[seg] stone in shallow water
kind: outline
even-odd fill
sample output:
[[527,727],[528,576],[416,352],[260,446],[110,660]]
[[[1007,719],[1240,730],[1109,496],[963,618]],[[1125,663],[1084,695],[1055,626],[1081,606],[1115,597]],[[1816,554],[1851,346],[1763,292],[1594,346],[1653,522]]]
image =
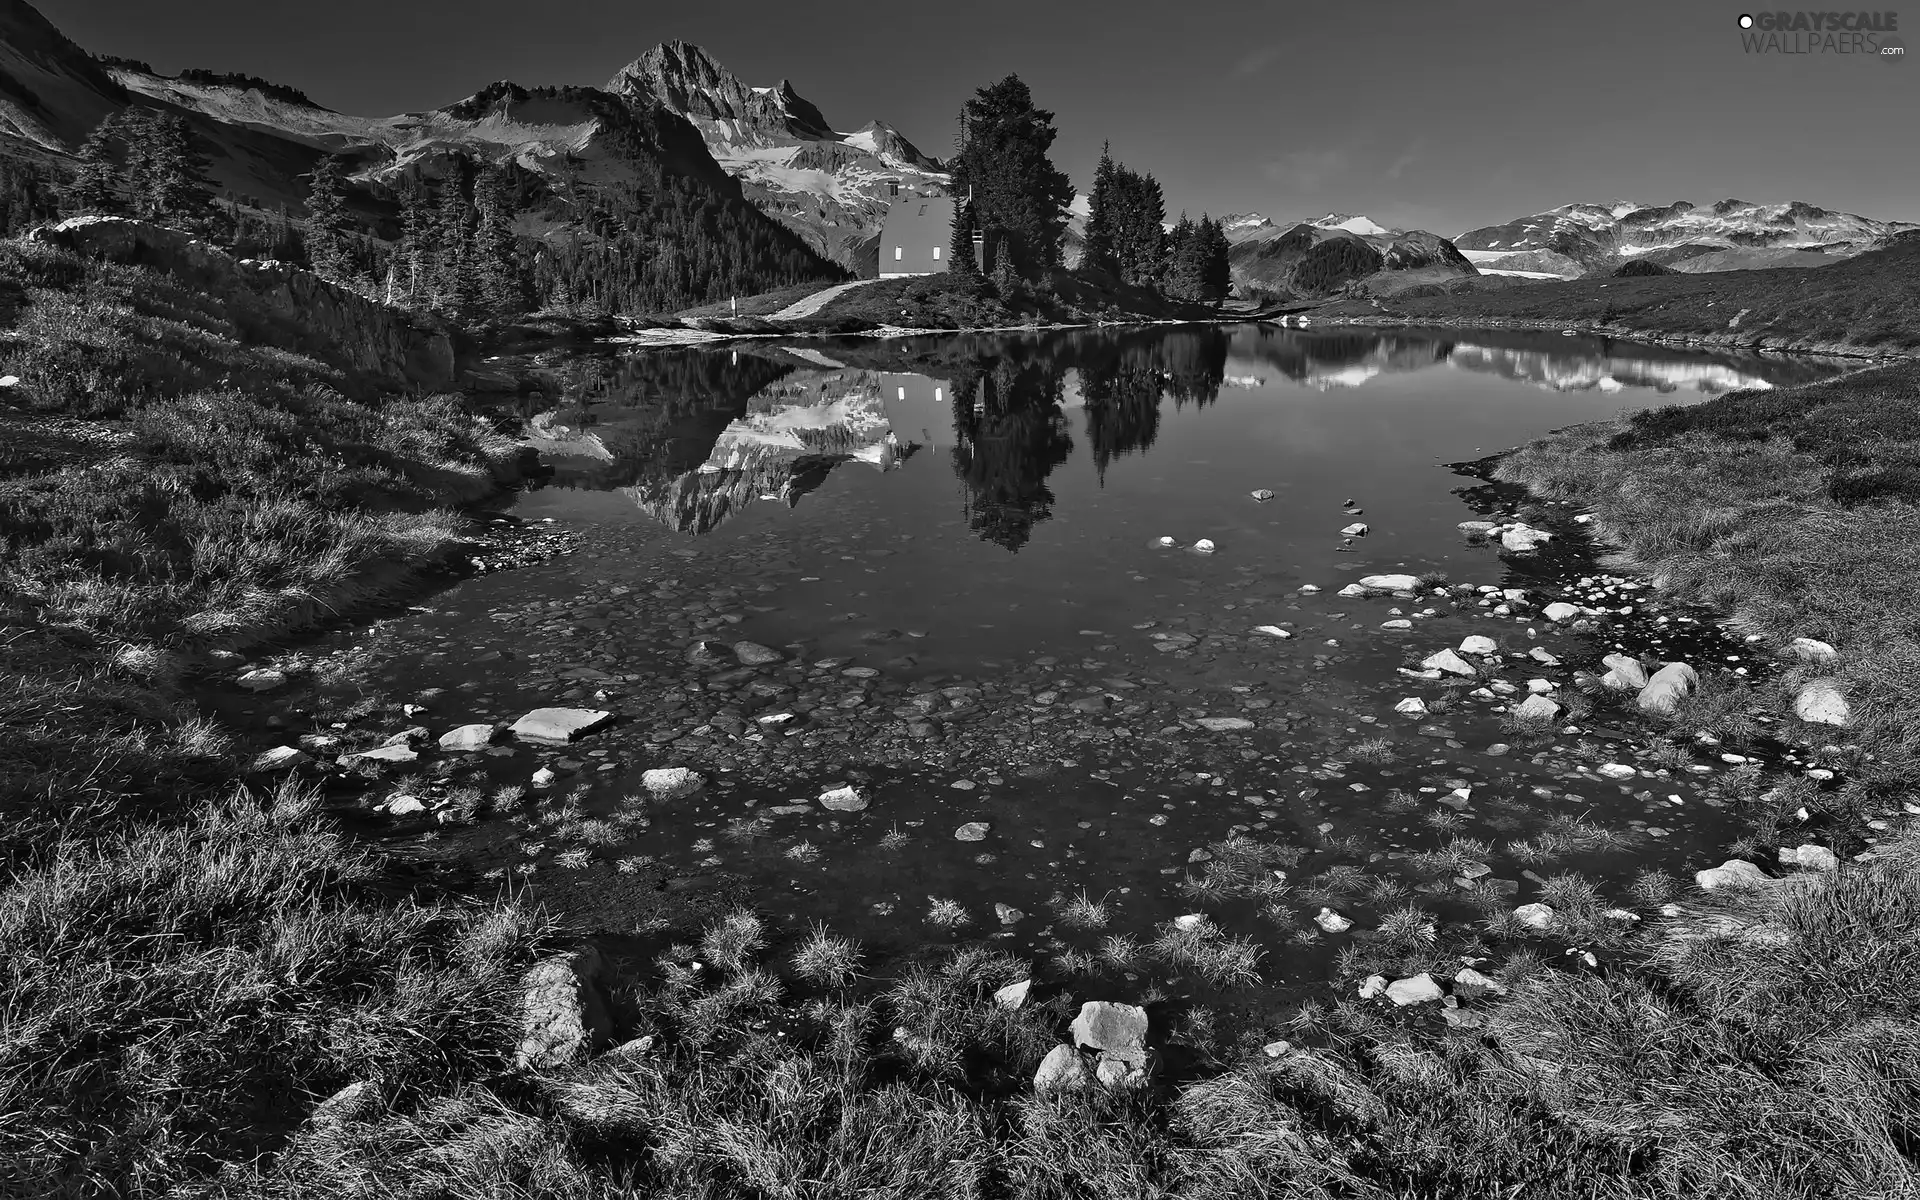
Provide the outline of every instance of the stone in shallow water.
[[1638,772],[1634,767],[1626,764],[1609,763],[1598,767],[1598,773],[1607,778],[1617,780],[1625,780],[1634,778]]
[[1026,1002],[1031,986],[1031,979],[1016,982],[998,989],[993,996],[996,1005],[1004,1009],[1014,1010],[1022,1007]]
[[1144,1066],[1146,1057],[1145,1041],[1148,1031],[1148,1017],[1144,1007],[1101,1001],[1087,1001],[1071,1024],[1071,1032],[1077,1046],[1098,1050],[1103,1059],[1116,1060],[1136,1066]]
[[418,754],[407,744],[397,744],[378,748],[355,754],[343,756],[342,762],[348,764],[359,761],[370,761],[388,763],[412,763],[418,759]]
[[1521,552],[1533,550],[1551,540],[1551,533],[1522,525],[1503,531],[1501,538],[1502,547],[1509,551]]
[[1602,682],[1606,687],[1616,690],[1638,690],[1647,686],[1648,678],[1643,666],[1633,657],[1618,653],[1605,656],[1601,661],[1611,669],[1602,677]]
[[603,710],[549,707],[536,709],[519,718],[510,729],[513,736],[520,740],[542,744],[561,745],[567,744],[611,721],[614,714]]
[[1498,653],[1498,644],[1492,639],[1483,635],[1470,635],[1463,640],[1458,649],[1460,653],[1467,654],[1488,655]]
[[1782,847],[1778,853],[1780,862],[1784,865],[1796,865],[1815,871],[1830,872],[1838,869],[1838,856],[1829,848],[1815,844],[1804,844],[1792,849]]
[[1697,673],[1685,663],[1668,663],[1652,674],[1637,696],[1636,704],[1644,711],[1671,715],[1681,699],[1690,693],[1698,682]]
[[1411,977],[1397,980],[1386,985],[1385,994],[1394,1005],[1401,1007],[1440,1000],[1445,994],[1435,979],[1428,973],[1422,973]]
[[700,790],[704,783],[703,777],[693,770],[683,767],[650,769],[642,774],[642,785],[654,800],[668,801],[682,799]]
[[841,786],[824,791],[818,798],[822,806],[832,811],[847,812],[859,812],[867,808],[870,802],[867,794],[854,784],[845,784]]
[[1535,694],[1529,696],[1513,710],[1517,718],[1530,721],[1550,721],[1556,718],[1561,710],[1561,706],[1544,695]]
[[1555,623],[1564,623],[1572,620],[1580,615],[1580,609],[1576,606],[1566,602],[1556,602],[1546,605],[1542,612],[1547,619]]
[[1434,669],[1466,677],[1473,677],[1477,675],[1477,670],[1460,657],[1456,652],[1450,649],[1444,649],[1423,660],[1422,666],[1428,669]]
[[1342,535],[1352,537],[1365,536],[1369,531],[1369,527],[1366,523],[1356,522],[1344,527],[1341,531]]
[[1409,697],[1398,702],[1394,707],[1394,711],[1401,714],[1418,717],[1427,715],[1428,710],[1424,701],[1418,697]]
[[240,686],[256,692],[262,692],[276,689],[287,684],[287,677],[283,672],[273,669],[258,669],[241,674],[237,681]]
[[1728,888],[1744,888],[1764,885],[1769,882],[1769,877],[1754,864],[1743,860],[1728,860],[1720,866],[1697,871],[1695,877],[1696,883],[1701,889],[1709,891]]
[[457,752],[479,750],[489,745],[496,733],[496,727],[490,723],[475,723],[454,728],[441,735],[437,742],[442,751]]
[[1548,928],[1554,923],[1555,913],[1551,907],[1542,903],[1531,903],[1517,907],[1514,911],[1514,915],[1522,924],[1531,928],[1542,929]]
[[1358,585],[1368,590],[1393,591],[1415,591],[1419,586],[1417,577],[1409,574],[1381,574],[1361,577]]
[[731,649],[736,659],[744,665],[756,666],[783,662],[786,658],[778,651],[759,643],[743,640],[734,643]]
[[1248,719],[1235,717],[1205,717],[1197,719],[1196,723],[1210,731],[1217,732],[1238,731],[1254,728],[1254,722]]
[[265,772],[289,769],[300,764],[311,761],[310,756],[297,748],[286,746],[278,746],[262,752],[256,756],[251,765],[251,769],[257,772]]
[[1353,922],[1330,908],[1324,907],[1319,910],[1314,919],[1317,925],[1324,931],[1330,933],[1344,932],[1351,928]]
[[979,842],[984,840],[990,828],[989,822],[969,822],[958,827],[953,834],[955,839],[964,842]]

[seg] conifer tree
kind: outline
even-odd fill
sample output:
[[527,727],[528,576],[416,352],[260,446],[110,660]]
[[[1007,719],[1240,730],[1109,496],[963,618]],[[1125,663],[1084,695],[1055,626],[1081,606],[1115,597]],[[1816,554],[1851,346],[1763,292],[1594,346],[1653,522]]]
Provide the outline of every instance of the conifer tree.
[[482,171],[475,181],[475,228],[473,254],[473,273],[479,305],[497,317],[526,312],[530,303],[519,260],[513,225],[514,210],[508,171],[504,166],[492,165]]
[[79,149],[77,170],[61,195],[66,212],[115,213],[125,210],[122,172],[113,159],[114,148],[122,123],[117,112],[103,119],[87,137]]
[[434,286],[436,308],[450,316],[467,315],[474,307],[475,293],[471,258],[473,211],[468,196],[468,179],[464,160],[455,158],[449,161],[447,173],[441,184],[438,209]]
[[321,275],[337,280],[345,280],[350,268],[345,237],[349,223],[340,186],[338,159],[331,155],[317,162],[312,172],[310,190],[307,199],[308,216],[306,240],[308,259],[312,268]]
[[435,210],[430,192],[417,176],[410,176],[401,187],[401,231],[397,284],[411,305],[431,291],[432,258],[436,241]]
[[1225,300],[1231,290],[1230,245],[1221,222],[1203,215],[1202,228],[1197,240],[1200,262],[1199,276],[1202,290],[1202,299],[1217,304]]
[[198,139],[184,119],[178,115],[164,115],[149,122],[147,145],[144,150],[147,167],[144,183],[146,209],[152,217],[196,224],[205,216],[211,197],[212,186],[206,175],[207,161],[198,144]]
[[1097,166],[1089,199],[1089,214],[1085,228],[1082,267],[1118,275],[1120,264],[1115,252],[1115,231],[1113,227],[1115,214],[1117,170],[1110,153],[1110,143],[1103,143],[1102,155]]
[[1182,300],[1197,300],[1200,288],[1199,268],[1196,239],[1197,227],[1183,211],[1168,239],[1168,261],[1161,288],[1168,296]]
[[1026,276],[1059,264],[1067,208],[1075,193],[1071,181],[1054,166],[1047,152],[1057,135],[1052,123],[1054,113],[1035,108],[1028,86],[1014,74],[981,90],[965,104],[963,116],[964,142],[953,168],[956,189],[972,188],[975,221],[990,236],[997,232],[1007,239],[1012,269]]
[[954,210],[949,249],[949,272],[971,276],[980,274],[980,265],[976,259],[973,237],[974,228],[971,208],[963,193],[954,197]]

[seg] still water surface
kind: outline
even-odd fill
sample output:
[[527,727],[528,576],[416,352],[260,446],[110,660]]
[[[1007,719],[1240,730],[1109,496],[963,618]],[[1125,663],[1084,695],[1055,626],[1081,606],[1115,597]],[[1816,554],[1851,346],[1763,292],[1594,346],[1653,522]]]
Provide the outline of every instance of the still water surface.
[[[1537,875],[1576,868],[1613,883],[1724,844],[1736,826],[1712,790],[1727,768],[1713,755],[1615,782],[1594,769],[1634,759],[1653,727],[1610,714],[1572,733],[1514,747],[1499,718],[1539,678],[1568,694],[1573,674],[1614,648],[1735,668],[1746,655],[1697,612],[1648,608],[1575,633],[1471,591],[1344,599],[1338,589],[1365,574],[1444,572],[1452,583],[1526,589],[1537,607],[1593,572],[1573,509],[1531,507],[1528,520],[1557,534],[1546,552],[1513,556],[1460,535],[1461,520],[1510,518],[1521,500],[1452,467],[1578,421],[1834,374],[1837,364],[1512,333],[1325,333],[1247,327],[771,344],[546,359],[546,397],[533,405],[551,477],[519,498],[512,517],[572,530],[580,548],[537,567],[468,579],[406,614],[333,639],[356,663],[348,690],[423,702],[432,731],[560,702],[615,710],[619,723],[566,750],[507,749],[430,763],[433,776],[384,782],[440,802],[460,787],[522,785],[544,764],[559,778],[471,826],[373,815],[369,830],[471,873],[475,886],[523,885],[601,930],[645,930],[660,896],[731,887],[797,930],[816,918],[885,950],[983,935],[1047,960],[1199,910],[1265,949],[1268,982],[1318,979],[1335,944],[1311,920],[1325,904],[1365,924],[1411,899],[1446,917],[1472,918],[1467,882],[1431,857],[1451,846],[1513,905],[1535,897]],[[1397,670],[1475,633],[1497,640],[1499,693],[1410,678]],[[689,766],[711,781],[699,795],[660,804],[642,799],[641,771]],[[1257,871],[1206,883],[1209,852],[1230,835],[1271,848]],[[772,646],[785,661],[760,667],[688,656],[697,638]],[[1103,968],[1108,991],[1189,984],[1137,965]],[[1069,927],[1059,904],[1080,893],[1109,903],[1107,928]],[[867,793],[863,812],[823,809],[819,794],[851,779]],[[936,901],[952,901],[968,925],[929,922]],[[1409,695],[1435,704],[1425,719],[1393,711]],[[1532,853],[1542,832],[1562,838],[1558,854]],[[1563,660],[1553,668],[1526,657],[1537,646]],[[981,841],[955,840],[967,823],[985,824]]]

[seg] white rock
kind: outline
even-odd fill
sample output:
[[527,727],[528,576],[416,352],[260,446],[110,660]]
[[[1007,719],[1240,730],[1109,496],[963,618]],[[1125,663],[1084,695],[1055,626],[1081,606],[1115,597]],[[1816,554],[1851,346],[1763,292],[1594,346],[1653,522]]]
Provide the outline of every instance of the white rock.
[[1210,731],[1218,732],[1246,730],[1254,728],[1254,722],[1246,718],[1230,717],[1203,717],[1196,720],[1197,724]]
[[1256,626],[1254,632],[1284,640],[1294,636],[1291,632],[1281,627],[1273,625]]
[[979,842],[984,840],[990,830],[990,824],[986,822],[971,822],[960,825],[953,834],[955,840],[966,842]]
[[1463,640],[1458,649],[1460,653],[1468,653],[1480,655],[1494,654],[1498,652],[1498,644],[1492,639],[1483,635],[1470,635]]
[[1513,709],[1515,716],[1521,720],[1545,722],[1555,720],[1561,711],[1561,706],[1544,695],[1535,694],[1529,696]]
[[1397,980],[1389,984],[1385,990],[1386,997],[1396,1006],[1407,1006],[1441,1000],[1445,993],[1430,973],[1422,973],[1411,977]]
[[1802,721],[1846,727],[1851,721],[1850,708],[1836,681],[1831,679],[1821,679],[1808,682],[1802,687],[1795,698],[1794,711]]
[[593,980],[599,969],[599,952],[589,949],[542,961],[527,972],[522,981],[522,1029],[514,1059],[520,1069],[550,1069],[569,1065],[589,1057],[597,1046],[611,1039],[611,1022]]
[[1202,553],[1212,553],[1215,549],[1215,545],[1212,540],[1203,538],[1195,542],[1192,548],[1197,552]]
[[256,772],[267,772],[288,769],[311,761],[310,756],[296,748],[288,746],[278,746],[262,752],[253,759],[251,769]]
[[1528,927],[1538,929],[1546,929],[1554,923],[1555,914],[1551,907],[1542,903],[1531,903],[1517,907],[1513,912],[1516,918],[1520,923]]
[[1428,710],[1423,700],[1418,697],[1409,697],[1398,702],[1394,707],[1394,712],[1417,717],[1427,715]]
[[1475,520],[1471,520],[1458,523],[1458,530],[1469,537],[1492,537],[1499,528],[1494,522]]
[[1838,856],[1829,848],[1815,844],[1803,844],[1793,849],[1782,847],[1779,851],[1779,861],[1784,865],[1796,865],[1815,871],[1830,872],[1838,869]]
[[409,794],[400,794],[392,797],[381,807],[391,815],[406,815],[425,811],[426,805],[419,797]]
[[1683,697],[1691,693],[1698,681],[1697,673],[1685,663],[1668,663],[1653,673],[1637,697],[1637,706],[1644,711],[1671,715]]
[[1482,994],[1505,995],[1508,990],[1507,986],[1471,967],[1463,967],[1454,977],[1455,984],[1466,991],[1469,999]]
[[1636,768],[1628,764],[1607,763],[1597,768],[1599,774],[1607,778],[1617,780],[1625,780],[1635,778],[1638,773]]
[[1422,666],[1428,669],[1436,669],[1465,677],[1473,677],[1477,675],[1477,670],[1462,659],[1453,650],[1447,649],[1438,652],[1423,660]]
[[1176,544],[1176,540],[1170,536],[1163,536],[1157,539],[1157,545],[1164,547],[1171,547]]
[[1528,692],[1535,694],[1547,694],[1557,690],[1553,682],[1544,678],[1535,678],[1527,681]]
[[1116,1059],[1144,1067],[1146,1058],[1145,1040],[1149,1029],[1148,1017],[1144,1008],[1132,1005],[1101,1001],[1084,1002],[1070,1027],[1076,1046],[1098,1050],[1103,1058]]
[[1766,885],[1770,878],[1754,864],[1743,860],[1727,860],[1721,866],[1698,871],[1695,876],[1696,884],[1703,890],[1709,891],[1727,888],[1742,888]]
[[1521,552],[1534,550],[1551,539],[1550,533],[1521,525],[1503,531],[1501,538],[1503,548],[1509,551]]
[[412,763],[418,759],[418,754],[406,743],[378,747],[367,751],[342,756],[340,762],[344,765],[350,765],[355,762],[364,761],[387,763]]
[[1274,498],[1275,494],[1271,489],[1254,489],[1250,494],[1255,500],[1264,502]]
[[818,800],[822,806],[833,811],[846,812],[859,812],[869,806],[869,796],[855,784],[845,784],[838,787],[826,790],[819,795]]
[[1263,1051],[1268,1057],[1279,1058],[1290,1052],[1292,1048],[1291,1042],[1284,1040],[1279,1040],[1263,1045]]
[[15,375],[9,374],[4,376],[0,376],[0,388],[12,388],[18,386],[20,382],[20,378]]
[[1563,601],[1559,601],[1548,604],[1543,608],[1542,613],[1549,620],[1555,623],[1564,623],[1572,620],[1579,616],[1581,610],[1576,606]]
[[1083,1090],[1093,1084],[1094,1078],[1080,1053],[1072,1046],[1062,1044],[1054,1047],[1043,1059],[1036,1071],[1033,1084],[1036,1093],[1045,1094],[1057,1091]]
[[1363,981],[1358,990],[1358,996],[1362,999],[1371,999],[1385,993],[1389,982],[1382,974],[1372,974]]
[[1302,584],[1298,590],[1301,594],[1315,594],[1322,590],[1318,585],[1310,584]]
[[1342,535],[1352,537],[1366,536],[1370,528],[1366,523],[1356,522],[1345,527],[1340,531]]
[[1837,661],[1838,655],[1834,647],[1824,641],[1803,637],[1798,637],[1789,642],[1789,652],[1804,661],[1821,664]]
[[1638,690],[1645,687],[1648,680],[1645,670],[1638,660],[1627,655],[1615,653],[1603,657],[1602,662],[1611,669],[1602,678],[1603,685],[1615,690]]
[[1541,647],[1533,647],[1528,653],[1530,658],[1544,665],[1555,666],[1560,664],[1558,657]]
[[1200,928],[1209,921],[1205,914],[1195,913],[1182,915],[1173,919],[1173,923],[1177,929],[1190,931]]
[[492,723],[475,723],[456,727],[441,735],[438,741],[439,748],[451,752],[461,752],[478,750],[490,745],[497,729]]
[[549,707],[536,709],[519,718],[510,729],[516,739],[540,744],[565,745],[611,721],[613,716],[612,712],[575,708]]
[[287,684],[287,677],[281,670],[267,668],[249,671],[239,676],[237,682],[240,686],[256,692],[262,692],[276,689]]
[[993,997],[994,1003],[1002,1009],[1017,1010],[1025,1005],[1031,986],[1031,979],[1026,979],[1005,986],[995,991]]
[[643,773],[641,782],[650,797],[658,801],[670,801],[685,798],[700,790],[704,783],[703,777],[693,770],[683,767],[649,769]]
[[1367,589],[1356,583],[1347,585],[1339,590],[1338,596],[1350,598],[1367,596]]
[[1314,919],[1317,925],[1324,931],[1330,933],[1337,933],[1344,932],[1350,929],[1353,922],[1328,907],[1322,907],[1316,915]]
[[1393,630],[1410,630],[1412,627],[1412,621],[1404,618],[1392,619],[1382,622],[1381,628]]
[[1361,577],[1358,584],[1366,589],[1385,591],[1415,591],[1419,586],[1417,577],[1409,574],[1381,574]]

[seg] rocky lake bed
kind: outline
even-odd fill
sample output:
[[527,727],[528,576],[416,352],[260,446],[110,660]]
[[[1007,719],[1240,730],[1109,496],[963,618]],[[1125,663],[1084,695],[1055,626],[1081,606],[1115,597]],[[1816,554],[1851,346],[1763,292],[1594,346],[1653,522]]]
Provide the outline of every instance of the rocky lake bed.
[[[1498,940],[1533,941],[1603,962],[1609,926],[1625,930],[1669,898],[1658,881],[1718,863],[1741,826],[1736,809],[1767,787],[1834,787],[1852,760],[1839,727],[1825,741],[1777,730],[1756,693],[1819,646],[1770,647],[1604,563],[1583,512],[1487,482],[1479,455],[1573,422],[1810,369],[1755,356],[1738,362],[1555,337],[1467,347],[1434,336],[1325,339],[1243,330],[899,348],[897,363],[741,357],[732,350],[677,351],[718,380],[705,413],[667,412],[644,368],[629,389],[563,399],[610,454],[517,497],[472,574],[406,608],[232,668],[202,701],[257,738],[260,771],[317,776],[352,828],[457,891],[524,891],[604,942],[656,950],[731,904],[749,903],[796,941],[818,922],[890,959],[982,938],[1078,988],[1132,1002],[1252,1006],[1257,1024],[1354,967],[1343,951],[1383,932],[1457,952],[1458,977],[1366,980],[1359,993],[1402,1008],[1437,1000],[1459,1024]],[[1696,689],[1715,695],[1729,737],[1669,719]],[[1822,866],[1817,828],[1787,871]]]

